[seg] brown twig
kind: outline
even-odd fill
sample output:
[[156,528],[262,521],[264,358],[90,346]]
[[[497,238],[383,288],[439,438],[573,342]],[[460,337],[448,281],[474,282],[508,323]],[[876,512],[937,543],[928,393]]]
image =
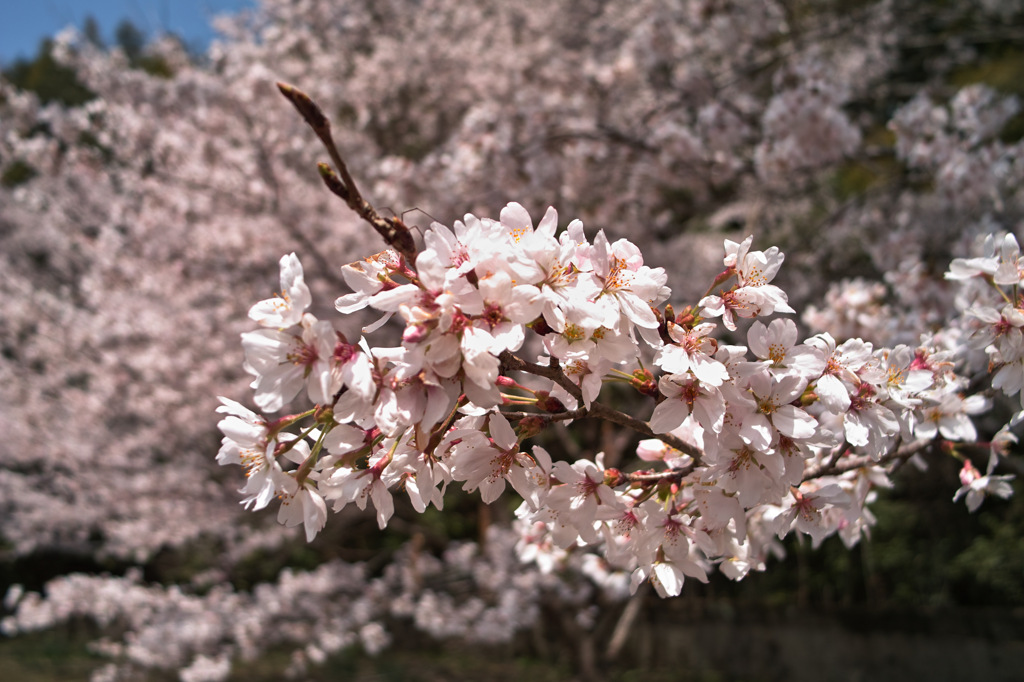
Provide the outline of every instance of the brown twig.
[[551,423],[559,421],[568,421],[583,418],[587,416],[587,408],[579,408],[575,410],[569,410],[562,412],[551,413],[539,412],[529,412],[521,411],[500,413],[507,419],[511,421],[521,420],[527,418],[536,418]]
[[631,429],[646,436],[658,439],[679,451],[693,458],[696,464],[704,457],[703,451],[675,436],[655,433],[647,422],[640,420],[601,403],[593,402],[588,417],[602,419]]
[[584,402],[581,389],[574,383],[567,376],[554,358],[552,358],[552,363],[546,366],[526,361],[506,350],[498,356],[504,368],[513,371],[522,371],[552,380],[569,393],[580,405]]
[[605,653],[605,659],[609,661],[615,661],[619,656],[625,645],[642,608],[646,590],[646,584],[643,584],[631,597],[616,624],[610,641]]
[[894,448],[877,460],[868,455],[841,458],[837,461],[831,461],[819,467],[813,467],[805,471],[802,481],[806,481],[824,476],[839,474],[859,468],[876,465],[882,465],[906,460],[934,444],[935,440],[918,440],[900,447]]
[[630,483],[637,483],[646,485],[659,483],[663,481],[669,481],[678,482],[693,472],[695,465],[692,463],[685,467],[675,468],[655,472],[649,471],[642,471],[623,474],[626,481]]
[[[583,408],[572,411],[575,416],[570,418],[596,418],[624,426],[644,435],[658,439],[683,453],[692,457],[696,464],[705,454],[699,449],[674,436],[654,433],[647,422],[640,420],[601,403],[592,402],[589,408]],[[566,375],[555,359],[547,366],[525,361],[509,351],[503,351],[499,357],[505,370],[526,372],[552,380],[572,395],[580,404],[584,403],[581,389]],[[545,416],[539,414],[534,416]]]
[[329,121],[319,106],[305,93],[290,85],[278,81],[277,86],[282,94],[295,108],[315,133],[327,151],[336,169],[324,163],[318,164],[319,173],[327,188],[344,201],[358,215],[373,227],[389,246],[393,248],[409,263],[414,263],[417,251],[415,241],[409,228],[397,218],[382,218],[370,203],[363,198],[333,139]]

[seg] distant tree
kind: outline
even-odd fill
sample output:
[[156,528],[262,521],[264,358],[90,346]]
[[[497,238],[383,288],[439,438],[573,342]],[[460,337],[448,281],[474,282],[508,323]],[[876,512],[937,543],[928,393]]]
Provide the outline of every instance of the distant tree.
[[143,50],[146,44],[146,36],[144,32],[136,26],[129,19],[125,19],[120,22],[115,30],[115,44],[121,48],[132,63],[137,62],[143,54]]
[[15,86],[23,90],[33,92],[39,97],[42,103],[57,102],[66,106],[76,106],[93,99],[94,94],[79,81],[74,70],[56,61],[52,55],[53,41],[47,38],[41,41],[35,57],[31,60],[18,59],[8,68],[3,71],[3,77]]
[[100,26],[94,17],[90,15],[83,20],[82,33],[85,39],[90,43],[98,47],[102,48],[106,46]]
[[[579,630],[580,657],[600,651],[631,577],[644,578],[655,563],[660,586],[690,590],[712,569],[731,580],[772,565],[797,575],[797,595],[774,584],[756,592],[782,603],[823,601],[840,592],[831,579],[802,578],[805,567],[864,565],[865,578],[846,570],[849,600],[1020,605],[1021,533],[1007,520],[968,526],[954,495],[972,510],[985,493],[1007,493],[1009,472],[1021,472],[1019,452],[999,427],[1018,408],[1019,395],[980,415],[958,393],[980,391],[998,364],[1002,377],[992,391],[1019,392],[1024,378],[1019,240],[990,241],[983,258],[972,238],[1024,226],[1024,144],[1011,134],[1022,108],[1003,73],[1014,73],[1013,53],[982,48],[1023,22],[1018,2],[713,3],[705,0],[507,4],[495,0],[263,0],[256,12],[218,23],[224,37],[201,59],[182,50],[180,42],[159,38],[135,50],[101,48],[66,35],[53,50],[97,96],[84,106],[52,106],[18,85],[0,82],[0,571],[11,565],[0,630],[7,635],[90,619],[114,627],[97,650],[115,661],[101,675],[144,676],[147,668],[181,669],[180,679],[227,679],[233,662],[294,646],[296,669],[358,642],[374,653],[395,633],[409,647],[407,622],[435,636],[492,642],[536,631],[554,613],[567,642]],[[871,372],[783,378],[790,387],[765,396],[765,370],[780,375],[790,362],[761,326],[751,327],[765,358],[731,373],[728,430],[724,417],[703,431],[761,443],[755,464],[725,460],[732,447],[691,455],[693,469],[648,444],[643,459],[635,446],[641,438],[581,417],[576,398],[501,380],[509,400],[490,415],[449,402],[518,366],[578,389],[561,368],[617,367],[603,393],[604,414],[653,432],[690,418],[683,415],[683,380],[652,371],[701,372],[725,386],[721,357],[734,366],[746,329],[726,329],[714,366],[696,325],[703,297],[757,303],[757,293],[706,288],[738,256],[722,261],[723,240],[754,234],[809,333],[827,332],[839,343],[855,337],[871,342]],[[510,236],[549,246],[559,224],[552,212],[541,235],[528,234],[548,204],[590,232],[564,235],[566,279],[605,280],[580,306],[629,304],[627,314],[566,310],[556,297],[537,314],[549,333],[531,336],[530,360],[490,354],[508,321],[538,320],[479,292],[539,288],[539,263],[498,255],[477,267],[444,268],[448,258],[406,258],[441,285],[437,305],[398,299],[415,289],[410,270],[371,273],[351,295],[353,271],[392,264],[376,235],[324,189],[314,163],[326,156],[306,126],[273,90],[273,80],[300,83],[326,105],[334,136],[366,197],[383,209],[374,226],[396,235],[415,221],[433,249],[450,244],[451,258],[469,258],[434,222],[451,224],[469,211],[509,218]],[[354,341],[376,317],[343,319],[345,339],[322,333],[332,300],[354,310],[361,291],[423,318],[406,333],[390,328],[403,345],[375,358],[369,381],[335,392],[330,374],[301,399],[379,403],[354,430],[340,406],[308,411],[300,438],[280,438],[304,413],[250,422],[248,409],[229,402],[215,418],[216,394],[242,399],[252,378],[247,368],[283,369],[301,390],[306,371],[295,362],[318,358],[360,359]],[[494,495],[527,469],[517,449],[529,423],[575,421],[544,441],[557,475],[515,479],[538,507],[542,499],[571,504],[570,481],[591,493],[613,485],[656,535],[618,537],[605,518],[598,539],[638,551],[602,556],[576,543],[596,527],[577,513],[597,506],[586,496],[559,516],[511,528],[511,499],[477,508],[463,486]],[[298,316],[326,345],[278,359],[258,354],[304,338],[276,326],[252,331],[248,309],[276,288],[278,257],[293,251],[306,267],[299,287],[296,267],[278,290],[317,304]],[[643,359],[630,350],[629,314],[657,321],[645,303],[611,293],[649,256],[645,271],[673,272],[673,314],[666,309]],[[376,522],[342,510],[308,547],[274,522],[274,514],[242,516],[237,489],[315,531],[330,488],[333,506],[379,506]],[[811,412],[830,438],[788,453],[773,428]],[[430,447],[454,477],[421,485],[406,445],[374,425]],[[900,382],[913,375],[962,371],[942,396],[910,396]],[[897,473],[898,462],[859,451],[905,438],[921,442],[920,457]],[[220,460],[238,456],[246,469],[218,469],[215,421],[249,441]],[[807,548],[833,532],[850,545],[872,529],[872,542],[812,555]],[[779,560],[778,536],[804,532],[811,540]],[[953,257],[972,290],[961,296],[943,275]],[[447,485],[444,516],[414,508]],[[420,425],[429,411],[464,432],[444,439],[433,424]],[[269,412],[277,382],[261,379],[257,406]],[[937,573],[948,565],[984,584],[959,585]],[[925,460],[939,491],[917,493]],[[714,481],[742,477],[743,488],[716,494]],[[300,520],[293,505],[300,484],[311,513]],[[349,205],[356,185],[328,177]],[[430,317],[460,304],[456,326]],[[476,254],[511,241],[470,239]],[[939,497],[950,518],[914,504]],[[366,537],[385,512],[393,521],[381,536]],[[242,332],[259,362],[243,368]],[[925,342],[950,354],[907,354]],[[963,526],[978,539],[955,544],[950,539]],[[329,453],[354,433],[357,450]],[[679,351],[681,331],[700,358]],[[767,285],[763,267],[743,275]],[[1020,520],[1019,506],[993,507]]]

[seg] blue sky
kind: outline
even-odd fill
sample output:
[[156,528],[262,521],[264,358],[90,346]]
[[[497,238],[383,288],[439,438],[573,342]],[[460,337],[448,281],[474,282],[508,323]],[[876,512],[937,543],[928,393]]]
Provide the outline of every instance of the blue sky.
[[189,45],[204,47],[214,35],[209,23],[211,16],[253,6],[256,0],[0,0],[0,64],[6,65],[20,57],[30,58],[35,55],[40,40],[57,32],[70,24],[80,28],[86,16],[92,15],[99,24],[105,39],[111,40],[116,26],[122,20],[127,18],[149,35],[165,30],[181,35]]

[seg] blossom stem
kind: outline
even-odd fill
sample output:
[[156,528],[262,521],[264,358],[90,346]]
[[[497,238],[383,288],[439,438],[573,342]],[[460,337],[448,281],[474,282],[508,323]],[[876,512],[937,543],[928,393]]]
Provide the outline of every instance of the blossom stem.
[[918,453],[933,445],[934,441],[924,439],[893,449],[877,460],[868,455],[844,458],[839,461],[829,463],[819,467],[813,467],[807,470],[801,480],[802,482],[825,476],[839,474],[856,469],[876,465],[880,466],[888,463],[905,461]]

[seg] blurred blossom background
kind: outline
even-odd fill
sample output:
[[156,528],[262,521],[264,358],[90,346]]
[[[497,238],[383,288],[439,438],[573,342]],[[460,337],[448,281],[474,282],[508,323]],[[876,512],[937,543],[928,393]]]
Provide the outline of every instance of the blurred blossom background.
[[[735,583],[716,573],[707,585],[688,581],[680,598],[662,601],[589,555],[547,557],[553,564],[521,563],[510,527],[517,501],[508,492],[492,506],[453,490],[442,513],[417,514],[403,501],[383,533],[371,514],[347,508],[312,542],[275,522],[275,509],[252,515],[239,507],[242,471],[218,466],[217,396],[248,398],[239,334],[251,330],[248,307],[277,290],[280,255],[300,254],[319,317],[330,318],[335,297],[348,292],[338,268],[383,247],[321,184],[314,164],[324,156],[314,137],[274,88],[274,81],[294,82],[324,105],[353,172],[375,205],[422,227],[473,213],[495,217],[508,201],[519,201],[537,218],[552,204],[563,218],[638,243],[649,265],[666,267],[676,301],[694,303],[722,267],[722,241],[754,234],[759,249],[778,244],[787,257],[776,282],[787,291],[802,332],[914,345],[925,331],[942,347],[958,348],[956,291],[941,277],[952,258],[976,255],[980,237],[1000,231],[1024,234],[1024,8],[1016,0],[861,0],[499,2],[495,0],[130,0],[0,2],[0,648],[0,679],[10,680],[557,679],[661,680],[1016,679],[1024,666],[1024,501],[988,501],[976,515],[952,500],[960,464],[951,458],[906,465],[871,508],[878,521],[860,544],[788,538],[766,568]],[[627,451],[630,438],[585,424],[543,442],[562,458]],[[1014,399],[975,419],[984,441],[1014,412]],[[1020,454],[1013,450],[1002,473],[1021,473]]]
[[37,3],[26,3],[5,0],[0,3],[5,19],[0,28],[0,63],[9,66],[14,60],[31,60],[36,56],[41,42],[69,26],[75,26],[112,42],[129,38],[129,34],[137,34],[143,41],[158,34],[173,34],[196,53],[204,52],[216,34],[212,26],[213,16],[255,7],[254,0],[51,0]]

